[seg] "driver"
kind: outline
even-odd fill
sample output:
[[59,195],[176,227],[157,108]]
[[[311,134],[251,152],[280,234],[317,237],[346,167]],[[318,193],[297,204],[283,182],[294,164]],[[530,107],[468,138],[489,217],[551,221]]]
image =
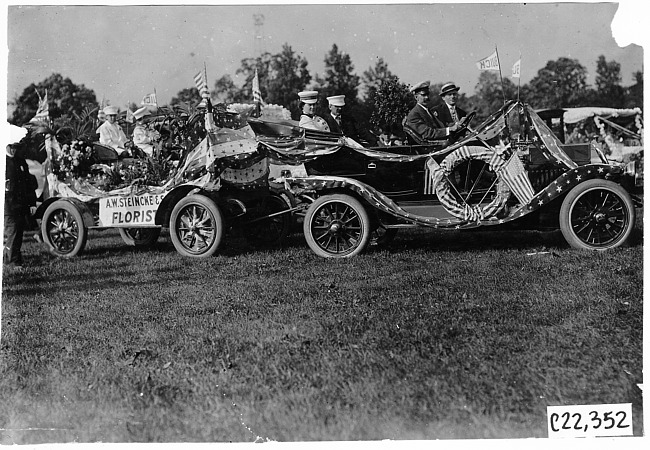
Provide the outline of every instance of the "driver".
[[464,123],[463,118],[467,117],[467,113],[461,108],[456,106],[457,100],[459,96],[457,92],[461,89],[452,82],[448,82],[442,86],[439,94],[443,101],[443,103],[433,108],[432,111],[433,115],[446,126],[460,123],[460,125]]
[[449,138],[451,134],[460,128],[461,123],[455,123],[447,125],[440,120],[428,107],[430,82],[428,81],[422,81],[409,89],[415,97],[417,103],[410,111],[405,120],[405,124],[423,140],[441,140]]

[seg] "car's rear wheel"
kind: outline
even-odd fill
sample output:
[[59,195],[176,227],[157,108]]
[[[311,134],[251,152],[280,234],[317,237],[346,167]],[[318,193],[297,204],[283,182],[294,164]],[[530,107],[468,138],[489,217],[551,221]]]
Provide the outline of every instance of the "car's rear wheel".
[[71,258],[81,253],[85,247],[87,239],[88,232],[84,224],[81,212],[72,204],[63,200],[57,200],[47,207],[41,223],[41,232],[44,243],[47,245],[51,253],[57,256],[67,258]]
[[574,248],[594,250],[604,250],[618,247],[624,244],[632,232],[635,220],[635,209],[630,195],[619,185],[611,181],[599,179],[592,179],[578,185],[569,192],[562,204],[560,212],[560,227],[565,240]]
[[170,236],[173,244],[179,254],[190,257],[199,258],[206,258],[212,256],[218,249],[221,243],[224,231],[224,222],[219,208],[214,201],[204,195],[194,194],[180,200],[172,210],[170,221]]
[[139,247],[147,247],[154,244],[158,239],[162,230],[157,227],[154,228],[119,228],[120,236],[127,245]]
[[333,258],[352,257],[362,252],[368,244],[371,234],[369,217],[367,211],[359,201],[349,195],[341,194],[334,194],[318,198],[309,208],[306,214],[303,227],[306,240],[311,249],[319,256]]

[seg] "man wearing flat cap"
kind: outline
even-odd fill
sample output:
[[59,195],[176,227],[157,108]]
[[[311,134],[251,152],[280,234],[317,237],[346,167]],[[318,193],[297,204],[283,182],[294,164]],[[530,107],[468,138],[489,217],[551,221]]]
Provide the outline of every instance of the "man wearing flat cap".
[[426,141],[448,139],[459,127],[458,123],[448,126],[441,121],[426,105],[429,101],[430,81],[423,81],[411,87],[410,90],[414,95],[417,103],[411,110],[404,121],[405,126],[407,126],[421,138]]
[[467,116],[467,112],[456,106],[459,88],[453,83],[451,82],[445,84],[442,86],[439,94],[443,101],[443,103],[432,109],[432,112],[435,117],[446,126],[448,126],[459,123],[463,123],[463,118]]

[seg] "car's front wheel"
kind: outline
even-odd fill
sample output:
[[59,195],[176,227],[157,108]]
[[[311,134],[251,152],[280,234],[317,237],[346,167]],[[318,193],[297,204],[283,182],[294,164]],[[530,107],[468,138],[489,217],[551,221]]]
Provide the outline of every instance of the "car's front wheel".
[[310,248],[319,256],[333,258],[352,257],[362,252],[369,242],[371,233],[368,214],[364,206],[357,200],[349,195],[341,194],[321,196],[310,206],[306,214],[303,227],[306,240]]
[[82,215],[78,209],[72,203],[62,200],[57,200],[47,207],[41,223],[41,232],[44,243],[47,245],[51,253],[59,257],[70,258],[76,256],[82,252],[86,244],[88,232],[83,221]]
[[180,200],[172,210],[170,221],[170,236],[173,244],[179,254],[190,257],[199,258],[206,258],[212,256],[218,249],[222,239],[224,230],[224,222],[219,208],[214,201],[204,195],[194,194]]
[[574,248],[594,250],[604,250],[618,247],[624,244],[629,237],[633,229],[635,220],[635,209],[630,195],[619,185],[611,181],[599,179],[593,179],[580,184],[570,191],[564,200],[560,212],[560,228],[565,239]]

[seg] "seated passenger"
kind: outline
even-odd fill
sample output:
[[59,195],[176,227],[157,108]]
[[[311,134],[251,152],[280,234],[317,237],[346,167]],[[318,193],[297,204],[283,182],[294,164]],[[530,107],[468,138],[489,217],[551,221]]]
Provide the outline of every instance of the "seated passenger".
[[440,94],[439,94],[443,101],[443,103],[432,109],[433,115],[445,125],[452,125],[456,123],[464,123],[463,118],[467,116],[467,113],[462,109],[456,105],[459,88],[453,83],[446,83],[441,88]]
[[150,114],[147,107],[145,106],[133,112],[134,119],[137,121],[133,133],[133,144],[143,151],[148,157],[153,157],[155,147],[154,146],[155,142],[160,139],[160,135],[157,131],[149,129],[147,125],[144,124],[144,118]]
[[331,131],[326,121],[321,117],[315,114],[314,113],[314,105],[316,104],[318,97],[318,91],[303,91],[298,93],[301,102],[300,106],[302,112],[299,123],[299,126],[305,128],[323,131]]
[[429,90],[430,84],[428,80],[417,84],[410,89],[416,99],[417,103],[407,116],[404,122],[405,126],[407,126],[423,140],[427,141],[448,139],[460,126],[458,123],[448,126],[444,124],[431,112],[427,106],[429,99]]
[[123,156],[128,156],[129,152],[126,148],[126,144],[128,140],[124,132],[121,127],[117,122],[118,107],[112,106],[108,106],[104,108],[104,112],[106,115],[106,120],[97,130],[97,132],[100,136],[99,140],[102,145],[110,146]]
[[378,138],[368,131],[359,126],[354,119],[354,118],[344,113],[345,101],[345,95],[335,95],[327,98],[329,104],[330,114],[326,114],[324,118],[327,123],[331,132],[343,134],[358,143],[373,146],[378,146]]

